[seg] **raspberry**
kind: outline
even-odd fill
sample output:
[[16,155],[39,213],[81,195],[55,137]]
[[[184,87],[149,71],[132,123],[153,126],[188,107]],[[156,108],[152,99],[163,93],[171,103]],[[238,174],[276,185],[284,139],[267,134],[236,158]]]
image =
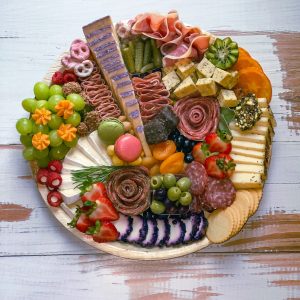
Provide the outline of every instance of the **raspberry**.
[[63,75],[63,81],[64,81],[63,83],[73,82],[73,81],[77,82],[77,77],[73,72],[69,70],[65,70],[62,75]]
[[59,71],[58,71],[54,73],[52,77],[52,84],[56,84],[61,85],[65,82],[64,81],[63,73],[62,73]]

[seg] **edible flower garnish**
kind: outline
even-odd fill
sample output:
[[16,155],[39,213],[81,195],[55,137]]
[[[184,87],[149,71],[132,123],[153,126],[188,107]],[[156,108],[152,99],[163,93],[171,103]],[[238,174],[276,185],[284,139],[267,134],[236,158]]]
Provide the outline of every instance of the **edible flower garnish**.
[[39,132],[35,134],[34,134],[32,138],[32,144],[36,149],[41,151],[45,149],[49,146],[50,142],[49,137],[47,134],[44,134],[40,132]]
[[41,125],[39,124],[45,125],[50,121],[51,117],[51,112],[48,110],[44,108],[40,108],[42,109],[35,109],[34,114],[32,114],[32,118],[35,122],[36,124]]
[[77,130],[75,127],[70,124],[61,124],[58,130],[57,129],[57,134],[65,141],[70,142],[76,138],[76,134]]
[[66,119],[70,117],[73,113],[73,109],[74,105],[71,101],[67,100],[61,100],[55,107],[58,116],[63,116],[64,119]]

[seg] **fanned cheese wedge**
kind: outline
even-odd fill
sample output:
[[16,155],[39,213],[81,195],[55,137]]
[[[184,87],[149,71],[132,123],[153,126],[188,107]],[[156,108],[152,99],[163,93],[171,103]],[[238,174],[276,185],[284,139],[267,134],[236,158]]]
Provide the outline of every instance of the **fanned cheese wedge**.
[[248,157],[243,155],[231,154],[231,156],[235,163],[246,164],[259,165],[263,166],[264,164],[264,159],[255,158],[251,157]]
[[60,190],[60,192],[63,198],[63,201],[68,205],[72,204],[76,202],[80,199],[80,190],[76,188],[75,188],[70,189]]
[[241,141],[233,139],[231,142],[232,146],[235,147],[243,149],[259,151],[265,151],[265,145],[263,144],[251,142],[243,141]]
[[266,98],[258,98],[257,101],[258,99],[258,104],[260,107],[261,108],[267,108],[268,106],[268,102]]
[[236,189],[249,189],[262,188],[263,184],[263,182],[261,174],[255,173],[241,173],[235,172],[230,178],[233,184]]
[[78,141],[77,146],[79,150],[83,153],[91,160],[98,165],[104,164],[103,163],[103,161],[101,157],[91,144],[89,142],[88,137],[81,137]]
[[238,126],[237,127],[234,123],[230,123],[229,127],[230,127],[231,130],[237,131],[244,135],[245,134],[256,134],[266,136],[268,134],[269,126],[270,125],[264,126],[262,126],[256,125],[250,129],[249,130],[241,131]]
[[270,117],[270,114],[268,108],[261,108],[262,114],[261,116],[264,117]]
[[265,150],[258,151],[252,150],[242,149],[237,147],[233,147],[231,151],[231,154],[243,155],[249,157],[264,159],[265,157]]
[[91,145],[97,152],[101,159],[104,163],[101,163],[107,165],[111,165],[111,160],[108,155],[106,149],[105,145],[102,143],[98,135],[97,131],[93,131],[88,137],[88,140]]
[[233,130],[235,129],[231,130],[232,135],[234,140],[243,141],[254,142],[262,144],[265,144],[266,142],[266,136],[252,133],[246,133],[242,132],[239,130]]
[[264,126],[268,127],[269,125],[269,118],[267,117],[262,116],[255,124],[256,125],[260,126]]
[[74,148],[73,148],[69,151],[64,160],[64,163],[72,164],[81,167],[96,166],[97,164],[88,158],[76,147]]
[[265,167],[261,165],[242,164],[241,164],[236,164],[235,168],[235,172],[242,173],[255,173],[262,174],[262,176],[265,172]]

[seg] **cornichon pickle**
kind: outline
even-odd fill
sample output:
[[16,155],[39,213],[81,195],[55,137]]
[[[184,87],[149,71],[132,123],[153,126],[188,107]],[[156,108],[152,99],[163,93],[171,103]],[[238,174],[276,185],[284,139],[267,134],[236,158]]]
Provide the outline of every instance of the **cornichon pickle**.
[[205,54],[206,58],[217,67],[224,70],[229,68],[237,61],[239,54],[238,45],[236,42],[232,41],[230,37],[226,37],[226,38],[222,40],[223,39],[217,38],[214,43],[215,44],[210,45],[208,49]]
[[143,63],[144,47],[144,42],[142,40],[138,40],[136,43],[135,52],[135,71],[139,73],[140,72],[142,67],[143,67]]
[[130,73],[134,73],[135,71],[135,65],[133,55],[130,48],[128,47],[122,49],[122,52],[125,64],[127,68]]

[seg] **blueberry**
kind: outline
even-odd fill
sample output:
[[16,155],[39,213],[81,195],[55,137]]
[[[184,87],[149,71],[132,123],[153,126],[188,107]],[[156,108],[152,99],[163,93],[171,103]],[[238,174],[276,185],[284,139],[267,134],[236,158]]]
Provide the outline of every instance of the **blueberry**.
[[182,215],[184,215],[188,213],[189,209],[189,207],[187,206],[180,206],[178,209],[178,213]]
[[163,188],[161,188],[157,190],[154,193],[154,198],[161,201],[165,201],[167,197],[167,190]]
[[187,163],[191,163],[194,159],[191,153],[187,153],[184,158],[184,161]]
[[193,147],[199,142],[191,140],[190,141],[192,145],[192,147]]
[[191,141],[186,139],[187,140],[184,140],[182,147],[184,153],[190,153],[192,151],[193,147],[193,145]]
[[184,136],[180,135],[175,139],[175,142],[176,146],[180,147],[184,145],[183,144],[185,140]]

